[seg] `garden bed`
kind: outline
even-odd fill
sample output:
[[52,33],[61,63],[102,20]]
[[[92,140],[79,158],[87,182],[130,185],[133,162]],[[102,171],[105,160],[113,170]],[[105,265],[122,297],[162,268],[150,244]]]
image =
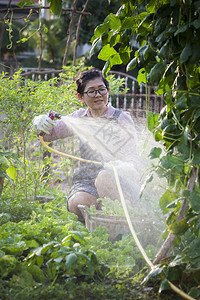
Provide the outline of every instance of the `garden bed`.
[[[85,223],[86,228],[91,232],[97,228],[97,227],[102,226],[106,227],[109,235],[109,241],[113,242],[121,236],[130,232],[130,230],[125,216],[120,216],[106,215],[101,212],[94,214],[90,214],[88,207],[84,205],[79,205],[78,207],[84,217]],[[132,217],[131,220],[135,230],[138,234],[143,233],[140,237],[141,241],[146,244],[149,236],[152,244],[152,233],[157,236],[159,233],[159,229],[160,225],[159,223],[159,228],[157,222],[151,218],[146,218],[146,219],[139,217]]]

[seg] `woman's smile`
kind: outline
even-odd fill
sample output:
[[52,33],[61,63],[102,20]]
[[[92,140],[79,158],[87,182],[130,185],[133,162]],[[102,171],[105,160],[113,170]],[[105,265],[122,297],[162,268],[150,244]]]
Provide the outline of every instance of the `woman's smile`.
[[100,99],[98,99],[93,101],[96,103],[102,103],[104,101]]
[[[108,101],[108,93],[109,89],[106,89],[106,94],[105,91],[105,85],[102,79],[99,77],[89,81],[88,82],[85,87],[83,95],[78,96],[84,104],[85,102],[89,108],[92,115],[98,117],[96,116],[100,116],[104,114],[108,107],[107,105]],[[94,90],[95,92],[93,96],[93,94]],[[90,96],[92,93],[92,97]]]

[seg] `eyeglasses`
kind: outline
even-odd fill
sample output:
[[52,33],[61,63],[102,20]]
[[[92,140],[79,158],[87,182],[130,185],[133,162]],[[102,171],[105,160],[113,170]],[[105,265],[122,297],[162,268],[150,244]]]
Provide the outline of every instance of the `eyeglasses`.
[[107,88],[105,87],[101,87],[100,89],[94,90],[89,90],[85,92],[83,92],[83,94],[85,93],[89,96],[88,97],[94,98],[92,97],[96,97],[97,93],[97,92],[102,96],[107,94],[108,92]]

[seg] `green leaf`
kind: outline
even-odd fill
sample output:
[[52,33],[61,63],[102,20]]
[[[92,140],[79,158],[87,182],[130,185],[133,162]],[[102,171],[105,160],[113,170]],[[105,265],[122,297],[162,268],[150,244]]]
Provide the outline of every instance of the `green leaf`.
[[157,141],[158,142],[162,140],[162,130],[158,128],[156,128],[154,132],[154,137],[156,142]]
[[110,46],[112,47],[116,45],[120,40],[121,37],[119,33],[118,32],[114,32],[111,36],[110,41]]
[[183,157],[185,160],[189,158],[190,156],[191,146],[189,142],[190,139],[188,131],[184,131],[182,135],[181,141],[180,142],[178,146],[177,145],[177,150],[178,148],[179,152],[183,154]]
[[111,46],[107,44],[107,45],[104,46],[101,51],[99,55],[98,54],[98,59],[100,59],[106,61],[109,59],[110,59],[110,57],[115,55],[117,54],[116,50],[112,47],[109,47]]
[[120,57],[124,64],[125,65],[129,62],[130,58],[130,47],[127,47],[123,45],[121,45],[118,52],[119,52]]
[[61,256],[54,259],[54,261],[58,263],[61,263],[63,259],[63,256]]
[[102,70],[103,75],[106,76],[106,75],[109,71],[111,68],[112,67],[110,63],[110,59],[108,59],[108,60],[105,64]]
[[26,246],[29,248],[35,248],[39,247],[39,244],[34,240],[27,240],[29,241],[24,241],[26,242]]
[[66,264],[65,262],[66,265],[67,270],[77,259],[77,255],[74,253],[70,253],[70,254],[66,256]]
[[167,115],[166,117],[164,117],[161,123],[161,128],[162,130],[166,128],[168,126],[169,126],[170,123]]
[[194,1],[194,6],[196,10],[199,10],[200,5],[200,1],[199,0],[195,0],[197,1]]
[[135,22],[135,17],[127,17],[122,20],[122,24],[121,29],[124,30],[128,28],[132,29],[133,25]]
[[177,109],[179,110],[183,110],[187,108],[186,100],[187,100],[185,92],[181,97],[177,97],[175,104]]
[[21,1],[15,4],[19,7],[22,8],[25,6],[29,6],[35,4],[35,2],[34,1],[26,0],[25,1]]
[[188,28],[189,25],[187,24],[180,26],[178,30],[174,33],[174,36],[178,35],[177,34],[185,32]]
[[28,271],[33,275],[34,279],[35,277],[38,281],[43,282],[45,280],[45,276],[43,272],[40,268],[39,266],[35,265],[31,265],[28,267]]
[[96,27],[95,29],[93,39],[92,37],[91,42],[93,42],[95,38],[100,38],[102,35],[103,34],[108,31],[109,25],[108,21],[107,23],[102,24]]
[[199,192],[194,190],[194,191],[191,192],[189,197],[189,201],[192,208],[195,212],[200,212],[200,194]]
[[169,228],[170,232],[171,232],[176,235],[181,235],[185,233],[189,227],[189,226],[186,219],[182,219],[182,220],[172,223],[174,224],[169,225]]
[[95,53],[99,52],[102,46],[102,40],[100,39],[96,39],[92,46],[90,50],[90,57],[92,57]]
[[184,162],[182,157],[172,156],[167,155],[167,156],[162,157],[161,159],[161,163],[164,168],[168,170],[170,169],[173,170],[178,173],[182,173],[184,169]]
[[17,6],[21,8],[23,8],[25,5],[25,1],[21,1],[17,3]]
[[114,65],[122,64],[123,62],[121,59],[120,55],[118,53],[110,57],[110,63],[111,67]]
[[162,33],[158,35],[156,39],[157,44],[158,43],[161,43],[165,41],[166,40],[165,35],[167,31],[168,30],[165,30],[161,32]]
[[163,272],[164,266],[161,267],[157,265],[153,266],[150,272],[145,278],[143,282],[145,282],[152,278],[156,277]]
[[197,166],[199,166],[200,164],[200,150],[198,151],[194,154],[194,159],[193,157],[192,163]]
[[151,112],[152,111],[147,111],[147,116],[146,114],[147,120],[147,122],[149,131],[154,132],[154,131],[158,124],[159,114]]
[[85,244],[85,241],[82,234],[80,233],[82,232],[76,231],[71,231],[68,233],[72,234],[73,238],[77,241],[82,244]]
[[0,277],[4,278],[5,277],[11,272],[14,270],[17,264],[17,261],[15,257],[11,255],[5,255],[0,258]]
[[161,48],[158,54],[159,57],[163,57],[166,53],[167,52],[167,48],[168,42],[166,42]]
[[48,31],[48,29],[45,25],[43,28],[44,33],[47,33]]
[[153,67],[148,75],[148,78],[151,83],[156,83],[160,81],[161,80],[165,70],[166,65],[167,64],[163,62],[159,63],[161,62],[158,63]]
[[62,11],[62,0],[52,0],[50,6],[51,11],[56,15],[61,15]]
[[159,293],[164,292],[162,291],[167,290],[171,289],[168,281],[165,277],[161,282],[159,290]]
[[7,175],[13,180],[15,180],[17,177],[17,172],[15,167],[13,166],[9,167],[6,171]]
[[148,177],[146,177],[144,182],[141,187],[140,192],[140,197],[142,197],[142,195],[148,183],[150,183],[153,179],[153,174],[151,173],[146,176]]
[[197,120],[200,116],[200,109],[197,109],[195,112],[194,117],[194,121],[198,121]]
[[152,147],[150,154],[149,153],[149,158],[152,159],[159,158],[162,151],[162,149],[158,147],[154,147],[153,149]]
[[187,61],[192,54],[192,52],[191,45],[189,44],[187,44],[182,51],[180,57],[180,62],[181,64]]
[[110,28],[110,29],[115,30],[116,30],[121,26],[121,22],[119,17],[114,15],[111,13],[108,17]]
[[161,197],[159,201],[159,205],[164,214],[168,213],[170,209],[166,207],[169,205],[169,204],[173,202],[176,198],[175,193],[169,190],[167,190]]
[[145,180],[140,189],[140,197],[142,197],[142,195],[148,183],[152,181],[153,179],[153,174],[151,173],[149,174],[148,174],[146,178],[145,179]]
[[182,197],[181,197],[177,199],[176,200],[171,202],[171,203],[166,206],[166,208],[170,208],[169,209],[177,207],[178,201],[181,200],[181,201],[185,199]]
[[146,83],[146,73],[144,68],[141,68],[138,73],[137,79],[138,81],[139,86],[142,82],[145,83]]
[[200,28],[200,19],[196,19],[196,20],[192,22],[193,26],[197,29]]
[[42,265],[44,261],[44,257],[42,256],[36,256],[36,260],[39,267],[41,267],[41,265]]
[[10,164],[9,160],[3,155],[1,157],[1,153],[0,155],[0,169],[1,171],[5,171],[9,168]]
[[[142,56],[146,59],[148,55],[148,53],[149,46],[145,44],[144,46],[139,49],[138,54],[140,56]],[[147,52],[147,55],[144,54],[146,54]]]
[[188,98],[188,105],[195,108],[199,108],[200,106],[200,97],[197,95],[189,95]]
[[198,237],[190,243],[189,248],[188,255],[192,258],[200,257],[200,250],[199,252],[200,246],[200,237]]
[[35,281],[33,279],[32,274],[25,269],[22,269],[20,273],[20,276],[15,274],[14,274],[12,278],[13,282],[17,282],[18,286],[19,286],[23,289],[30,287],[33,287],[35,283]]
[[192,287],[189,293],[188,294],[189,296],[195,298],[193,299],[198,299],[200,296],[200,291],[199,287]]
[[127,72],[135,68],[137,64],[137,58],[136,57],[132,59],[128,64],[126,68]]
[[200,50],[199,52],[200,42],[198,41],[194,41],[196,42],[192,44],[192,55],[190,57],[189,62],[192,63],[197,63],[197,65],[200,58]]
[[173,7],[176,5],[176,0],[170,0],[170,6]]

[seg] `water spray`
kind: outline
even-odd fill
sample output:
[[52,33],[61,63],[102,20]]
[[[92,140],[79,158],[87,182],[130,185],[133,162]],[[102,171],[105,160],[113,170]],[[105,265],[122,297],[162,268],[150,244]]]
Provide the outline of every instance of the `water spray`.
[[[110,167],[114,170],[113,171],[117,186],[120,197],[121,202],[125,215],[130,231],[137,246],[144,259],[150,268],[153,269],[155,266],[151,261],[147,255],[139,240],[135,231],[133,227],[129,213],[126,204],[121,186],[119,179],[118,173],[116,167],[111,163],[109,163]],[[74,156],[61,152],[50,147],[45,143],[42,135],[39,135],[39,138],[42,145],[50,151],[62,156],[72,159],[88,163],[91,163],[97,165],[104,165],[103,163],[96,161],[88,160],[75,156]],[[184,292],[177,287],[172,283],[169,280],[168,283],[171,289],[179,295],[185,299],[191,300],[195,300],[195,299]],[[49,111],[49,117],[53,120],[56,118],[60,119],[61,115],[53,111]],[[161,279],[165,279],[163,275],[160,275]]]

